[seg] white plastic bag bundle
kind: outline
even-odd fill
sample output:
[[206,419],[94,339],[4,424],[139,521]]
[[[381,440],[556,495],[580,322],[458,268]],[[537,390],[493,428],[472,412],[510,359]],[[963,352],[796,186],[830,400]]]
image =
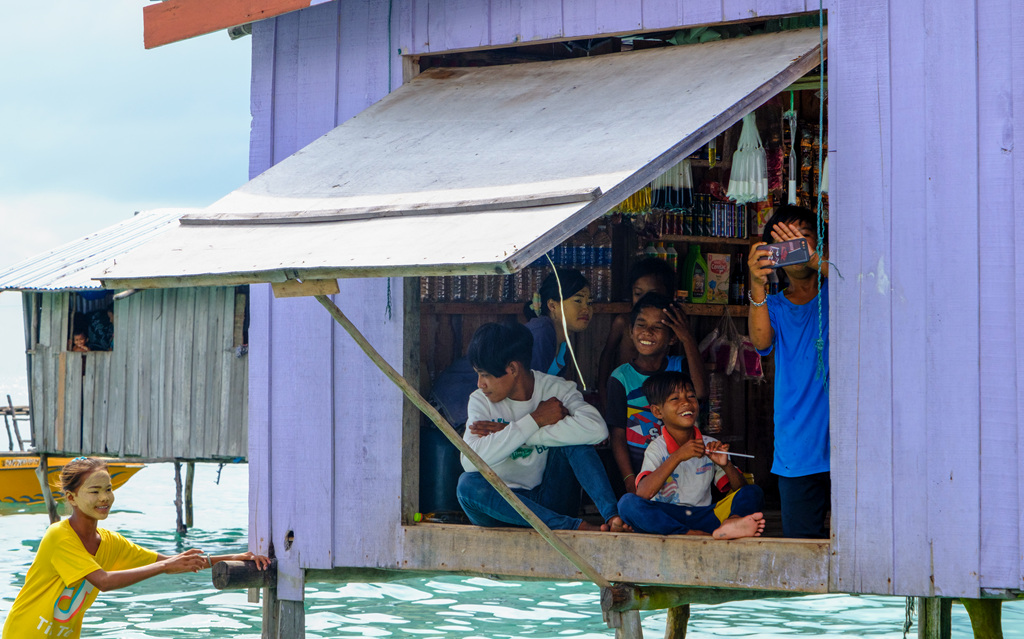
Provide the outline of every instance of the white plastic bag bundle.
[[737,149],[733,157],[727,196],[738,204],[763,201],[767,199],[768,187],[766,155],[756,125],[755,116],[752,112],[743,117],[743,124]]

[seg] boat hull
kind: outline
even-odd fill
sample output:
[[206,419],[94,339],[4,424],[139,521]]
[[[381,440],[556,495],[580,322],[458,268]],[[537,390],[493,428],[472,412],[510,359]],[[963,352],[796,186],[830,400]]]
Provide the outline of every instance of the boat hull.
[[[44,499],[36,473],[39,462],[39,456],[8,456],[0,455],[0,504],[17,504],[26,505],[43,503]],[[146,465],[141,463],[118,461],[109,461],[108,466],[113,486],[115,490],[125,483],[128,479]],[[62,499],[59,487],[61,469],[73,457],[47,457],[49,484],[55,499]]]

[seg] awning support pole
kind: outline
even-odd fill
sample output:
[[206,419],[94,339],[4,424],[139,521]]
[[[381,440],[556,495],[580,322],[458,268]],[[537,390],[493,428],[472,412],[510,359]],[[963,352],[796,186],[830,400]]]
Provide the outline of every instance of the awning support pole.
[[432,421],[460,452],[466,456],[480,473],[515,510],[553,547],[593,582],[603,589],[611,586],[610,582],[602,577],[598,571],[539,519],[497,475],[476,452],[472,450],[437,410],[425,399],[383,358],[328,296],[316,295],[315,297],[389,379],[398,386],[410,401]]

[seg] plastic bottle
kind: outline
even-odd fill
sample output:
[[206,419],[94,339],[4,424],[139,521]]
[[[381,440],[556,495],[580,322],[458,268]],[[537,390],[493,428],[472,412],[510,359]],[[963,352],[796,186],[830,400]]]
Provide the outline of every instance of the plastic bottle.
[[648,243],[648,244],[644,251],[644,258],[654,258],[658,257],[657,250],[653,243]]
[[655,244],[656,252],[656,257],[662,260],[667,261],[668,255],[663,242],[658,242]]
[[674,272],[678,273],[678,253],[672,243],[668,243],[668,245],[666,248],[666,260],[672,268]]
[[706,303],[707,263],[701,253],[700,246],[696,244],[690,244],[684,263],[682,284],[689,292],[687,299],[689,303]]
[[594,237],[594,255],[595,259],[593,270],[594,276],[591,281],[592,291],[595,301],[603,302],[610,300],[612,252],[610,235],[603,229],[597,232]]

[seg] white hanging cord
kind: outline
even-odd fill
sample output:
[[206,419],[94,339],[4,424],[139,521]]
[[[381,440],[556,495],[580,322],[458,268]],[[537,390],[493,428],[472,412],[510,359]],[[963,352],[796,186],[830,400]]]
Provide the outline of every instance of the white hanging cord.
[[[549,255],[546,252],[545,255],[552,267],[558,289],[561,312],[561,321],[566,344],[578,377],[579,382],[585,392],[587,388],[577,361],[574,352],[568,332],[564,309],[564,296],[559,277],[557,272],[557,268]],[[556,350],[556,358],[557,356],[557,348]]]

